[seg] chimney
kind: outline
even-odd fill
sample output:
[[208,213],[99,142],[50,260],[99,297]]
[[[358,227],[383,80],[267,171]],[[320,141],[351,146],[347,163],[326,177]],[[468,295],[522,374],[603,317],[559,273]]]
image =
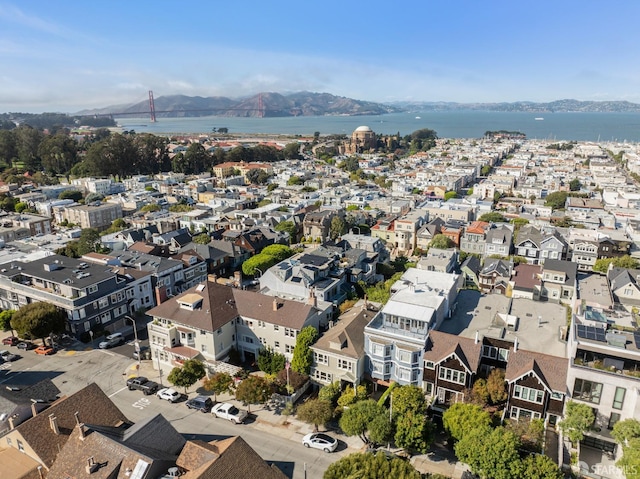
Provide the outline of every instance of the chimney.
[[478,344],[479,340],[479,332],[480,331],[476,330],[475,335],[474,344]]
[[99,469],[99,465],[94,460],[93,456],[87,459],[88,463],[86,467],[85,468],[87,474],[91,474],[95,472]]
[[34,417],[36,416],[38,412],[36,406],[37,401],[32,400],[31,402],[31,406],[32,416]]
[[8,418],[8,419],[10,430],[13,430],[15,428],[14,419],[15,415],[13,415]]
[[308,304],[315,307],[317,306],[317,300],[314,289],[312,287],[309,292]]
[[50,426],[53,431],[56,435],[59,435],[60,433],[56,416],[54,414],[50,414],[49,417]]
[[517,352],[518,348],[518,339],[516,336],[514,343],[514,352]]
[[277,298],[274,298],[273,303],[273,311],[277,311],[279,306],[278,303]]

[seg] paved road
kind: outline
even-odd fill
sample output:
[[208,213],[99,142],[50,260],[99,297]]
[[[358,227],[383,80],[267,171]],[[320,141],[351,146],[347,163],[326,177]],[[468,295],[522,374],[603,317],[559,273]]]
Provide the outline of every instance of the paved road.
[[[131,357],[134,345],[126,344],[110,350],[89,349],[63,350],[51,356],[44,357],[36,355],[33,351],[22,351],[22,358],[14,362],[0,365],[0,384],[23,385],[32,384],[44,378],[50,378],[65,396],[70,394],[95,381],[129,419],[135,422],[160,413],[171,422],[174,427],[188,439],[199,439],[207,441],[239,434],[265,460],[276,463],[291,479],[320,478],[330,463],[349,452],[343,443],[333,455],[303,447],[301,443],[302,434],[293,431],[287,438],[286,431],[269,429],[274,427],[254,419],[243,425],[238,425],[186,408],[184,401],[173,404],[153,396],[145,396],[139,391],[129,391],[125,386],[125,378],[132,373],[136,363]],[[17,352],[16,348],[7,346],[2,348]],[[195,396],[196,392],[191,392],[190,397]]]

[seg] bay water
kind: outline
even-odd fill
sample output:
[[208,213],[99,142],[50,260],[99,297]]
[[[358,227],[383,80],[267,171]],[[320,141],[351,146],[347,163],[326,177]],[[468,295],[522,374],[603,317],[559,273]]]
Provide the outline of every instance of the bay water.
[[151,123],[148,118],[116,118],[117,123],[125,130],[158,134],[211,134],[214,128],[227,128],[231,134],[275,134],[309,136],[318,131],[321,135],[336,134],[350,135],[358,126],[368,125],[376,134],[394,134],[399,133],[403,136],[423,128],[435,130],[439,138],[482,138],[486,131],[506,130],[523,132],[529,139],[546,139],[562,141],[640,142],[640,113],[586,113],[582,112],[550,113],[468,111],[412,111],[382,115],[360,116],[336,116],[257,118],[222,117],[216,116],[181,118],[158,118],[156,123]]

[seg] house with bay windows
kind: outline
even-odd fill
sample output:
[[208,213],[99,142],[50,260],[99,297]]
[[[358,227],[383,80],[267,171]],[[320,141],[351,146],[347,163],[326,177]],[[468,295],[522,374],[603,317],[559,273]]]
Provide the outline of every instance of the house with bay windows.
[[421,385],[423,373],[423,356],[430,330],[438,327],[453,311],[462,279],[460,275],[414,269],[410,267],[391,288],[391,298],[367,325],[364,330],[364,346],[368,361],[368,374],[375,383],[386,385],[393,381],[403,384]]

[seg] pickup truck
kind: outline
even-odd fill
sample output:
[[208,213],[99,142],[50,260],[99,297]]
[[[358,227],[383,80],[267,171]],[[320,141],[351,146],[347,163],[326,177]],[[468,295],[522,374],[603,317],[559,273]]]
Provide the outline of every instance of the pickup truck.
[[153,394],[157,391],[159,386],[156,382],[148,380],[146,377],[142,377],[134,377],[127,380],[126,384],[129,390],[135,390],[133,389],[141,390],[145,395],[149,395]]

